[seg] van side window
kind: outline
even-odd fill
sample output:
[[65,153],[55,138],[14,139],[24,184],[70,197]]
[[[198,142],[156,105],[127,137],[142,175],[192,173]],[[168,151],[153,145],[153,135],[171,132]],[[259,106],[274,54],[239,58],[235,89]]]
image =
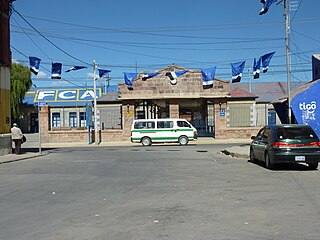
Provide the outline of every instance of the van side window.
[[134,127],[134,129],[151,129],[155,128],[155,122],[153,121],[145,121],[141,122],[135,122]]
[[157,128],[173,128],[173,121],[158,121],[157,124]]
[[186,127],[191,128],[191,126],[185,121],[177,121],[177,126],[180,127]]

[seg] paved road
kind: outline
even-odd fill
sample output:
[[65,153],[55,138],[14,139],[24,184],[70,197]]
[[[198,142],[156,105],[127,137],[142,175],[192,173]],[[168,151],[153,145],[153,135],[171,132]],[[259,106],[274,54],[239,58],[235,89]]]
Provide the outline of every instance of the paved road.
[[302,166],[279,167],[276,171],[270,171],[261,166],[250,163],[245,159],[232,158],[219,153],[226,145],[193,145],[182,147],[175,145],[158,145],[150,147],[134,146],[124,147],[76,148],[53,149],[48,155],[32,159],[0,165],[0,239],[9,240],[52,240],[91,239],[96,240],[149,239],[247,239],[320,239],[320,212],[319,171],[310,171]]

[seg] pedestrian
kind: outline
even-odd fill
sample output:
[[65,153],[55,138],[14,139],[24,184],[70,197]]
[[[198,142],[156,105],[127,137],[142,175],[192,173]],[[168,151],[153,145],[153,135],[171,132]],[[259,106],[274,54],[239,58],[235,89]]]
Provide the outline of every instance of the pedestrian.
[[23,134],[21,130],[16,123],[14,123],[12,129],[11,127],[12,139],[15,144],[15,154],[20,154],[21,147],[23,136]]

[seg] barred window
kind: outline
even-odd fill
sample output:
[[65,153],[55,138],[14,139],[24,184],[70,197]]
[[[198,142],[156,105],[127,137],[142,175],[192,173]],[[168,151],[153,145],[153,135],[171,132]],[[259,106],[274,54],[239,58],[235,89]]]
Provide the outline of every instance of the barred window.
[[230,104],[228,108],[229,115],[229,119],[228,125],[231,127],[248,127],[252,126],[251,111],[252,104],[240,104],[234,105]]

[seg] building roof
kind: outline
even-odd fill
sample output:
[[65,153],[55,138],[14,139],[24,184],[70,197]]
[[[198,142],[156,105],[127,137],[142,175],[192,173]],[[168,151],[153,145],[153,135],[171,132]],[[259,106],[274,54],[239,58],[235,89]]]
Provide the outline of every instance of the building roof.
[[97,99],[97,102],[101,104],[102,103],[118,102],[122,102],[118,99],[118,93],[116,92],[110,92],[102,96]]
[[[250,88],[252,93],[257,96],[256,102],[265,103],[271,102],[287,94],[287,83],[285,82],[256,82],[256,81],[251,83],[245,83],[231,84],[231,91],[236,88],[240,88],[250,92]],[[291,86],[295,87],[295,84]]]
[[258,98],[258,96],[243,89],[239,87],[237,87],[233,89],[230,92],[231,98],[249,98],[253,99]]

